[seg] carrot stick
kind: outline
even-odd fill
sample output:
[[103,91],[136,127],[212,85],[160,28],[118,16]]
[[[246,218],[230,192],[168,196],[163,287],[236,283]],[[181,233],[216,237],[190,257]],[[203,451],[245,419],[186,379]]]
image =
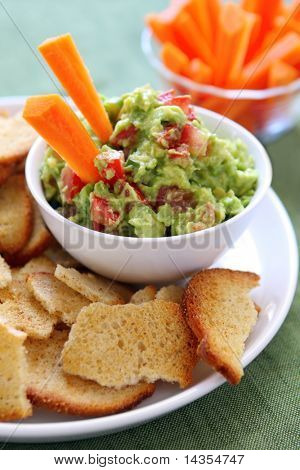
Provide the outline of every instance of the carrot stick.
[[99,150],[77,116],[60,96],[53,94],[54,95],[35,96],[27,99],[23,113],[23,117],[68,164],[84,183],[96,182],[100,179],[99,174],[94,164],[94,160],[99,152]]
[[184,68],[188,65],[189,59],[181,50],[171,43],[167,41],[163,46],[161,50],[161,58],[166,67],[175,73],[180,74]]
[[243,76],[242,80],[247,87],[252,88],[260,87],[265,78],[267,77],[268,71],[273,62],[279,60],[286,62],[291,65],[295,65],[299,63],[300,51],[300,36],[297,34],[292,32],[287,34],[272,46],[270,50],[265,53],[262,53],[246,65],[243,70],[242,76]]
[[216,54],[216,67],[214,77],[214,84],[218,86],[224,86],[226,81],[232,58],[235,50],[241,39],[243,33],[245,22],[245,14],[239,6],[233,3],[227,3],[223,5],[220,13],[217,37]]
[[273,27],[274,21],[276,17],[280,12],[282,8],[282,0],[270,0],[272,1],[264,0],[243,0],[242,4],[242,8],[247,11],[260,15],[262,19],[261,36],[262,38],[266,32]]
[[157,14],[153,14],[147,17],[146,16],[146,21],[151,28],[154,34],[162,43],[166,42],[170,42],[182,50],[189,58],[193,58],[195,54],[194,50],[190,46],[183,38],[178,35],[174,28],[174,24],[176,23],[177,19],[181,12],[183,5],[189,0],[177,0],[172,2],[168,8]]
[[[300,1],[297,0],[294,5],[281,14],[276,17],[274,21],[274,28],[268,32],[265,36],[258,53],[265,51],[271,47],[277,41],[284,36],[287,32],[295,32],[300,34]],[[299,18],[298,20],[297,13],[299,9]]]
[[212,81],[212,68],[205,64],[204,62],[197,58],[190,60],[189,63],[184,67],[183,72],[183,74],[192,80],[198,83],[207,84],[211,83]]
[[296,32],[300,35],[300,21],[295,18],[297,17],[287,16],[278,16],[275,20],[275,27],[274,31],[278,32],[279,37],[283,36],[286,32],[290,32],[292,31]]
[[208,4],[211,0],[189,0],[186,6],[186,10],[191,16],[194,20],[199,29],[202,33],[208,46],[212,49],[213,45],[213,33],[211,19]]
[[[245,10],[254,13],[258,15],[260,19],[260,25],[254,34],[246,59],[246,63],[252,60],[262,49],[262,44],[265,44],[267,40],[269,45],[279,38],[276,32],[273,33],[277,16],[282,14],[284,8],[284,4],[282,0],[273,0],[269,1],[265,0],[243,0],[242,6]],[[281,31],[279,36],[283,36],[283,31]]]
[[252,13],[248,13],[255,15],[255,23],[253,26],[250,36],[247,54],[246,53],[245,63],[247,63],[251,60],[252,60],[256,53],[257,53],[261,40],[260,36],[262,21],[261,17],[259,15]]
[[148,14],[145,19],[146,23],[151,30],[157,40],[162,43],[169,42],[176,43],[175,39],[174,34],[168,24],[161,20],[161,18],[159,14]]
[[174,21],[174,31],[179,43],[183,45],[183,49],[185,48],[189,50],[189,53],[193,58],[198,57],[210,66],[214,66],[214,59],[210,50],[204,39],[202,34],[192,17],[186,11],[181,11]]
[[216,34],[218,26],[218,22],[221,9],[221,1],[219,0],[208,0],[207,6],[208,8],[210,18],[211,28],[213,35],[213,49],[215,48],[216,42]]
[[287,85],[295,80],[299,77],[299,71],[294,67],[281,61],[275,61],[271,66],[269,71],[268,80],[268,87],[275,87]]
[[300,36],[300,20],[292,19],[289,22],[289,27],[290,31],[293,31],[299,34]]
[[283,14],[287,14],[287,16],[292,16],[296,21],[300,21],[300,0],[295,0],[291,3],[293,4],[289,7],[288,5],[285,10],[284,12],[283,10]]
[[253,29],[257,23],[258,16],[254,14],[250,13],[245,13],[245,21],[244,26],[239,39],[235,44],[235,48],[232,52],[232,59],[229,71],[229,75],[226,83],[228,87],[234,86],[237,80],[241,73],[243,65],[244,65]]
[[108,116],[93,82],[73,39],[69,33],[64,35],[48,39],[39,46],[39,50],[61,83],[100,139],[102,143],[107,142],[113,130]]
[[275,19],[275,25],[273,29],[266,33],[262,42],[256,51],[255,57],[267,52],[277,41],[283,37],[286,33],[291,31],[287,25],[284,25],[285,21],[281,16],[280,16]]

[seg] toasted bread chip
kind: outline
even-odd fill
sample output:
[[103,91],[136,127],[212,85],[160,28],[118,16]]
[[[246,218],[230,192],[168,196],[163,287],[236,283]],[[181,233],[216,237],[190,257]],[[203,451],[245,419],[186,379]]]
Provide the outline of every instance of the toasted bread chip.
[[25,167],[26,159],[23,160],[15,164],[15,172],[18,173],[24,174],[25,172]]
[[52,409],[58,412],[62,412],[86,416],[98,416],[117,413],[133,407],[146,398],[152,395],[155,389],[155,385],[142,383],[119,390],[100,386],[94,382],[84,380],[78,377],[72,376],[63,372],[60,362],[61,351],[68,336],[68,331],[54,331],[48,341],[28,339],[26,342],[28,366],[29,370],[29,385],[27,391],[29,398],[34,404]]
[[57,279],[53,274],[45,273],[32,273],[27,280],[27,286],[36,299],[39,301],[48,312],[57,316],[60,320],[68,325],[72,325],[76,320],[78,314],[82,308],[90,304],[90,301]]
[[11,269],[12,275],[13,280],[20,281],[25,281],[30,274],[38,272],[42,272],[54,274],[56,266],[48,257],[44,256],[38,256],[40,257],[33,258],[22,267],[14,267]]
[[0,316],[0,421],[5,421],[17,419],[22,419],[31,415],[32,411],[31,405],[26,396],[27,372],[27,367],[25,353],[25,349],[23,345],[27,335],[12,328],[7,324],[2,322]]
[[18,252],[11,256],[5,257],[11,266],[17,266],[22,265],[29,261],[29,260],[42,254],[52,241],[52,237],[50,233],[46,227],[44,223],[37,205],[33,203],[34,212],[32,232],[30,238],[27,243],[22,250]]
[[10,255],[15,253],[23,248],[27,242],[31,234],[32,226],[32,204],[26,188],[24,177],[23,175],[13,175],[2,185],[0,187],[0,252],[9,254]]
[[13,268],[11,268],[12,279],[16,281],[22,281],[20,280],[26,281],[26,279],[28,275],[27,273],[22,273],[22,268],[11,267]]
[[26,333],[31,337],[40,339],[49,337],[53,329],[53,327],[57,322],[57,316],[49,314],[27,289],[25,281],[13,280],[9,287],[10,295],[5,302],[0,304],[0,317],[4,318],[9,325]]
[[3,258],[2,258],[0,254],[0,289],[6,288],[11,282],[12,280],[12,275],[10,269],[10,268]]
[[[41,272],[54,274],[56,267],[55,263],[45,256],[40,256],[32,259],[23,266],[19,271],[19,276],[23,278],[27,278],[28,275],[37,272]],[[13,273],[15,270],[16,274],[18,271],[13,269]]]
[[12,165],[0,165],[0,185],[4,183],[16,170],[16,168],[14,164],[10,164]]
[[11,117],[0,116],[0,164],[14,163],[24,159],[37,136],[36,132],[30,127],[22,117],[20,113]]
[[198,273],[190,281],[184,294],[182,307],[190,326],[200,342],[198,352],[202,359],[223,375],[232,384],[238,384],[243,376],[243,369],[240,360],[244,351],[244,344],[256,322],[258,314],[254,303],[249,296],[249,291],[257,286],[259,282],[259,276],[253,273],[227,270],[228,269],[210,269]]
[[67,252],[56,242],[52,242],[51,246],[46,250],[45,255],[49,257],[55,264],[58,264],[66,268],[80,268],[82,265]]
[[174,285],[168,285],[170,286],[163,287],[159,290],[156,296],[156,300],[161,300],[168,301],[180,304],[181,302],[184,291],[184,288],[180,286]]
[[0,305],[8,300],[13,300],[13,296],[8,287],[5,288],[1,289],[0,290]]
[[139,290],[133,294],[129,302],[137,305],[150,301],[154,300],[157,290],[155,286],[151,285],[149,285]]
[[72,289],[79,293],[93,302],[101,302],[112,305],[119,304],[123,304],[130,299],[132,292],[125,286],[97,275],[90,273],[81,273],[73,268],[65,268],[58,264],[55,271],[56,278],[63,282]]
[[71,330],[69,338],[63,350],[63,369],[67,372],[87,379],[94,380],[101,385],[118,388],[144,381],[152,383],[160,379],[170,382],[178,382],[182,388],[191,384],[193,368],[196,362],[196,352],[197,342],[193,334],[187,325],[178,305],[162,301],[153,301],[138,305],[130,304],[114,306],[110,306],[100,303],[95,303],[81,310]]

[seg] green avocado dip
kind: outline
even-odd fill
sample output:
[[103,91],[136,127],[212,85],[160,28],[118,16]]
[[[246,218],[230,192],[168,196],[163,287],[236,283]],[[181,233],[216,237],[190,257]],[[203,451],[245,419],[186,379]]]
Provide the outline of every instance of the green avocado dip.
[[214,226],[240,213],[249,203],[256,189],[258,177],[253,160],[242,141],[221,138],[211,133],[194,113],[189,96],[175,96],[173,91],[161,93],[146,85],[118,98],[102,99],[114,129],[109,141],[105,146],[98,140],[85,120],[80,118],[99,148],[99,153],[94,163],[99,172],[99,181],[94,184],[84,184],[80,179],[50,147],[46,150],[41,171],[41,178],[46,198],[53,208],[73,222],[100,232],[132,237],[160,237],[187,234]]

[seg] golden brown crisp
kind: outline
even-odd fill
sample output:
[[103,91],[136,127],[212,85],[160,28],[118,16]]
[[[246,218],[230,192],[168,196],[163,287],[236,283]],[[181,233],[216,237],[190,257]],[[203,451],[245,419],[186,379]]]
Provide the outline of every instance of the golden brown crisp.
[[152,395],[155,390],[155,385],[142,383],[118,390],[101,386],[94,382],[86,380],[64,373],[61,366],[60,359],[61,354],[64,344],[68,337],[68,331],[54,331],[48,341],[28,339],[26,343],[29,377],[27,393],[31,401],[38,406],[43,406],[59,412],[69,413],[77,415],[88,416],[99,416],[117,413],[134,407],[144,399]]
[[169,382],[178,382],[182,388],[187,387],[192,382],[192,373],[196,360],[196,339],[187,325],[178,305],[173,303],[156,300],[138,305],[130,304],[111,306],[100,303],[95,303],[82,309],[77,318],[76,322],[72,327],[69,339],[64,348],[63,355],[63,367],[66,372],[88,379],[93,380],[104,386],[120,388],[143,381],[152,383],[160,379]]
[[27,374],[27,368],[25,350],[23,344],[27,335],[12,328],[2,320],[0,315],[0,421],[6,421],[18,419],[22,419],[31,415],[32,411],[31,405],[26,396]]
[[257,311],[254,303],[249,296],[250,290],[258,286],[260,277],[253,273],[248,272],[234,271],[226,269],[210,269],[197,273],[190,281],[184,294],[182,308],[188,322],[199,342],[198,352],[202,359],[223,375],[232,384],[238,384],[243,376],[243,368],[240,360],[243,354],[245,342],[257,320]]
[[30,237],[32,229],[32,203],[26,187],[24,176],[20,174],[10,177],[4,184],[0,186],[0,252],[6,254],[11,255],[23,249]]
[[20,113],[19,113],[14,116],[4,116],[0,115],[0,165],[14,163],[22,161],[27,155],[31,147],[37,136],[36,132],[27,123],[22,117]]

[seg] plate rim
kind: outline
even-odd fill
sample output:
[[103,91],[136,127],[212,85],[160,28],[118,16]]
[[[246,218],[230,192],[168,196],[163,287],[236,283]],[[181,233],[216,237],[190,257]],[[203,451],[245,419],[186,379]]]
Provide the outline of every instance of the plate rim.
[[[61,422],[43,423],[0,423],[0,439],[12,442],[54,442],[63,439],[64,441],[85,439],[94,436],[119,432],[125,429],[144,424],[178,409],[206,395],[224,383],[225,379],[217,373],[213,373],[200,384],[196,384],[184,391],[155,403],[119,414],[100,417]],[[280,222],[283,226],[288,243],[289,259],[291,263],[292,271],[285,298],[280,310],[281,314],[275,317],[270,328],[262,340],[243,357],[242,362],[244,367],[251,363],[261,353],[274,337],[285,320],[288,314],[296,292],[299,268],[298,248],[295,231],[287,210],[273,189],[271,187],[264,198],[269,198],[280,216]],[[26,97],[16,97],[0,97],[0,106],[11,105],[22,105]]]

